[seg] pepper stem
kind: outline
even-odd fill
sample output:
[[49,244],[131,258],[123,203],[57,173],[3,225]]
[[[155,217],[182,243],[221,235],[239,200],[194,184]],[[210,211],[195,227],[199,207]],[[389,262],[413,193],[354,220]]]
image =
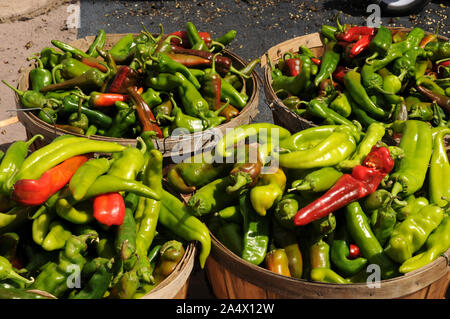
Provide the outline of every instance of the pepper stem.
[[233,185],[227,186],[226,191],[228,193],[232,193],[239,190],[244,187],[250,182],[249,179],[248,174],[241,173],[237,173],[239,174],[234,175],[235,184]]
[[312,188],[312,186],[310,182],[303,180],[298,180],[295,186],[295,187],[292,188],[288,190],[288,192],[295,191],[300,191],[305,190],[305,191],[313,189]]
[[36,134],[38,135],[35,135],[26,142],[26,147],[28,148],[33,142],[39,138],[39,139],[43,140],[44,138],[44,136],[40,134]]
[[378,52],[375,52],[374,54],[366,58],[366,63],[370,64],[372,61],[373,60],[378,57]]
[[226,98],[226,103],[221,106],[220,108],[213,112],[214,117],[215,116],[217,116],[229,105],[229,101],[230,102],[228,98]]
[[39,57],[35,55],[32,55],[26,59],[29,60],[36,60],[38,63],[38,67],[42,69],[43,67],[44,69],[43,64],[42,60]]
[[143,138],[139,136],[135,139],[137,140],[137,143],[140,147],[137,148],[142,152],[140,153],[145,154],[147,151],[147,145],[143,139]]
[[56,78],[56,73],[57,71],[62,69],[63,68],[62,64],[59,64],[54,67],[53,67],[51,72],[52,76],[53,83],[57,83]]
[[24,93],[24,91],[21,91],[14,87],[10,84],[4,80],[2,80],[3,83],[14,91],[20,96],[22,96]]
[[339,32],[343,32],[344,30],[344,29],[339,20],[339,16],[341,12],[339,11],[336,15],[335,20],[337,27],[337,28]]
[[400,182],[395,182],[392,188],[391,193],[393,197],[395,197],[403,190],[403,186],[402,185]]
[[235,67],[231,65],[230,68],[230,72],[234,73],[243,77],[246,79],[249,79],[250,77],[250,76],[243,73],[235,68],[233,68]]

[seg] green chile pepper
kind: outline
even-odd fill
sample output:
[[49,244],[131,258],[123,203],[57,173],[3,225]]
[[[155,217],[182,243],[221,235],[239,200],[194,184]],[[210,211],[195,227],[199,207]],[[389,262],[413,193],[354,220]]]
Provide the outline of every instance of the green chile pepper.
[[319,72],[317,74],[314,80],[314,84],[317,88],[321,81],[328,79],[335,70],[339,62],[341,54],[336,50],[337,46],[335,41],[329,41],[325,47],[325,52],[323,56],[322,61]]
[[441,207],[445,207],[448,203],[450,196],[450,166],[443,139],[448,134],[450,134],[450,129],[445,129],[438,132],[434,137],[432,156],[431,156],[429,172],[429,190],[430,202],[436,204]]
[[28,58],[28,60],[33,59],[37,61],[38,65],[36,68],[32,69],[29,73],[29,77],[31,84],[31,89],[35,91],[38,91],[43,87],[52,83],[52,76],[50,71],[45,68],[41,59],[34,55]]
[[404,261],[399,268],[400,273],[406,273],[417,269],[426,265],[430,263],[436,259],[447,250],[450,246],[450,216],[446,216],[435,230],[429,236],[426,241],[426,250]]
[[193,211],[196,216],[201,216],[206,215],[214,211],[220,210],[233,204],[237,199],[239,195],[237,191],[230,194],[226,193],[226,188],[234,183],[231,177],[227,175],[227,177],[216,179],[197,190],[189,200],[187,204]]
[[412,257],[413,254],[426,242],[427,238],[432,231],[438,227],[444,216],[443,210],[436,205],[431,204],[421,209],[416,215],[409,216],[395,227],[385,250],[386,254],[396,262],[401,263]]
[[106,41],[106,33],[104,29],[100,29],[98,32],[98,34],[90,46],[87,52],[88,55],[95,58],[99,56],[97,49],[97,48],[102,49],[103,49],[104,46]]
[[45,237],[41,245],[46,251],[50,251],[62,249],[65,245],[67,240],[69,239],[72,234],[63,223],[57,220],[52,222],[49,227],[49,231]]
[[379,118],[384,118],[388,117],[388,112],[376,105],[369,97],[366,90],[361,82],[361,75],[354,70],[350,70],[344,77],[344,83],[346,88],[350,94],[357,104],[367,112],[372,115]]
[[98,158],[96,159],[91,159],[86,162],[80,167],[77,170],[72,177],[69,183],[69,188],[75,200],[81,200],[84,196],[89,188],[94,182],[96,178],[102,175],[108,171],[110,167],[110,161],[106,158]]
[[242,233],[243,233],[241,225],[233,222],[226,222],[219,227],[216,234],[219,241],[223,244],[234,253],[239,256],[243,255],[242,254],[243,248],[243,240]]
[[339,114],[345,117],[348,117],[351,113],[351,106],[348,100],[348,93],[346,92],[342,92],[344,93],[340,93],[330,104],[329,107],[335,111]]
[[397,162],[397,166],[394,172],[389,176],[389,180],[393,181],[394,183],[391,193],[395,196],[400,193],[404,196],[407,196],[414,193],[421,188],[425,179],[432,151],[432,142],[431,129],[425,122],[414,120],[407,120],[400,126],[403,133],[399,146],[404,152],[404,157]]
[[245,190],[239,196],[239,205],[243,220],[244,244],[241,257],[245,260],[255,265],[258,265],[263,262],[268,248],[269,242],[270,222],[269,217],[259,215],[252,209],[252,205],[250,202],[249,192]]
[[201,85],[195,76],[191,72],[187,67],[180,63],[171,59],[167,54],[162,53],[158,53],[157,55],[151,58],[155,65],[156,69],[158,73],[170,73],[174,74],[178,72],[182,74],[194,85],[196,89],[200,89]]
[[13,185],[12,180],[21,168],[28,154],[29,148],[38,138],[43,140],[43,136],[39,134],[34,136],[27,141],[17,141],[10,145],[3,158],[0,164],[0,186],[1,192],[8,195],[11,189]]
[[330,245],[321,239],[316,242],[310,247],[310,279],[314,281],[334,283],[342,284],[345,283],[349,283],[349,281],[338,274],[331,269],[330,256]]
[[5,279],[10,279],[28,285],[34,282],[32,281],[34,280],[29,280],[15,272],[12,265],[11,264],[5,257],[1,256],[0,257],[0,281],[7,280]]
[[[81,108],[81,112],[87,116],[90,123],[95,125],[100,128],[108,128],[113,124],[113,119],[109,116],[100,111],[94,110],[89,108],[82,104]],[[69,115],[72,113],[77,112],[79,107],[78,105],[79,101],[79,97],[73,95],[69,95],[64,97],[62,106],[59,112],[62,115]]]
[[340,227],[337,232],[336,236],[334,238],[331,246],[330,255],[332,262],[343,275],[348,276],[352,276],[356,274],[362,270],[367,263],[367,259],[363,257],[359,257],[354,259],[350,259],[348,258],[350,250],[349,247],[349,241],[350,239],[344,227]]
[[314,147],[332,134],[339,125],[325,125],[304,129],[292,135],[282,139],[280,137],[280,148],[285,149],[292,151],[297,151],[306,150]]
[[387,241],[391,236],[397,221],[396,218],[397,212],[391,207],[393,199],[392,199],[386,204],[372,212],[371,219],[371,223],[373,232],[375,236],[379,241],[380,245],[384,246]]
[[314,171],[306,175],[304,179],[296,180],[292,183],[292,187],[289,191],[295,190],[298,191],[305,191],[322,192],[326,191],[333,186],[342,175],[342,172],[339,171],[332,167],[325,167]]
[[389,258],[375,236],[372,231],[367,217],[358,202],[354,202],[346,206],[345,211],[345,216],[347,229],[351,237],[360,249],[362,254],[370,263],[379,265],[381,269],[381,278],[386,279],[395,276],[397,270],[393,262]]
[[332,166],[337,164],[341,161],[346,158],[354,152],[356,148],[356,143],[354,139],[344,126],[343,130],[335,131],[316,146],[306,150],[292,152],[284,154],[280,154],[279,159],[280,165],[285,168],[302,169],[306,169],[319,167]]
[[201,248],[199,256],[199,260],[201,268],[204,267],[206,260],[209,255],[211,247],[211,240],[208,228],[198,219],[193,216],[193,211],[177,198],[169,193],[163,190],[161,198],[161,209],[159,219],[162,225],[168,228],[173,232],[188,241],[193,240],[198,240],[201,244]]
[[377,30],[377,32],[375,36],[369,44],[369,49],[372,53],[376,53],[380,56],[385,56],[387,53],[392,43],[392,36],[391,31],[387,28],[383,26],[380,26]]
[[122,37],[109,51],[114,59],[115,62],[119,64],[125,64],[131,59],[134,54],[135,49],[136,45],[132,34],[131,33]]
[[65,198],[61,198],[56,202],[55,209],[56,213],[62,218],[72,223],[79,224],[88,224],[94,219],[93,215],[92,204],[88,201],[84,201],[77,203],[73,205]]

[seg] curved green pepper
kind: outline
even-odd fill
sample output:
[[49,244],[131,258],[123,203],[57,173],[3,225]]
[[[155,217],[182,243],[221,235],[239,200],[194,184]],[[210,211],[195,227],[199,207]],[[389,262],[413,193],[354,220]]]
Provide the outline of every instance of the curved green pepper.
[[193,216],[193,212],[178,199],[169,193],[163,190],[161,198],[161,209],[159,219],[162,225],[168,228],[176,234],[186,240],[198,240],[201,244],[201,248],[199,256],[199,260],[201,268],[204,267],[206,260],[209,255],[211,247],[211,240],[208,229],[200,220]]
[[309,149],[284,154],[280,154],[279,159],[280,165],[286,168],[301,169],[305,169],[337,165],[341,161],[351,155],[356,150],[356,143],[354,137],[345,129],[343,130],[336,130],[330,135],[315,146]]
[[69,183],[69,188],[75,200],[81,200],[84,196],[89,188],[94,182],[96,178],[102,175],[107,172],[110,166],[110,161],[106,158],[98,158],[96,159],[91,159],[86,162],[80,167],[77,170],[72,177]]
[[244,245],[241,257],[245,260],[255,265],[259,265],[264,260],[269,244],[270,221],[268,216],[262,216],[253,210],[250,200],[249,192],[245,190],[239,195],[239,205],[243,220]]
[[350,259],[348,258],[350,250],[349,247],[349,237],[344,227],[340,227],[337,232],[336,236],[334,238],[331,246],[330,255],[332,263],[336,266],[339,271],[346,276],[352,276],[356,274],[362,270],[367,263],[367,259],[363,257],[359,257],[354,259]]
[[394,182],[392,193],[395,197],[399,192],[403,196],[407,196],[414,193],[421,188],[425,179],[432,151],[432,142],[431,129],[427,123],[415,120],[407,120],[400,126],[403,134],[399,146],[404,152],[404,157],[400,159],[394,172],[389,176],[389,180]]
[[381,272],[381,278],[386,279],[395,276],[396,272],[396,267],[386,254],[372,231],[368,220],[359,203],[358,202],[354,202],[346,206],[345,211],[345,216],[347,229],[351,237],[359,247],[364,258],[367,258],[370,263],[379,265]]
[[408,217],[402,222],[396,225],[385,250],[386,254],[398,263],[402,263],[412,257],[413,253],[417,251],[426,241],[431,232],[438,227],[444,216],[443,209],[436,205],[432,204],[421,209],[418,213]]
[[415,270],[428,264],[435,260],[442,254],[450,247],[450,216],[446,216],[435,230],[429,236],[426,241],[426,250],[404,261],[399,268],[400,273],[406,273]]

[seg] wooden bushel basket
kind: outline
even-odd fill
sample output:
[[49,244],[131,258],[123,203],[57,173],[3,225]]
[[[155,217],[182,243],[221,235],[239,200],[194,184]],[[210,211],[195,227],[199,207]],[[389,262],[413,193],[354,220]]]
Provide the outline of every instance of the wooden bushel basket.
[[[217,137],[213,134],[219,132],[224,135],[226,130],[231,128],[250,123],[258,113],[259,91],[258,76],[256,72],[253,72],[251,78],[246,81],[247,91],[249,96],[247,105],[243,108],[238,116],[216,128],[186,135],[155,139],[155,147],[160,150],[164,157],[169,157],[173,155],[181,155],[187,153],[191,153],[205,148],[214,146]],[[34,135],[39,134],[43,135],[45,139],[36,141],[33,146],[39,148],[49,143],[58,136],[65,134],[71,134],[77,136],[84,136],[57,128],[41,120],[36,116],[30,112],[18,112],[17,116],[19,120],[25,127],[28,139]],[[136,147],[136,139],[117,138],[95,135],[93,135],[88,138],[98,140],[116,142],[126,146],[131,145]],[[78,39],[70,44],[82,50],[87,50],[96,36],[89,36],[82,39]],[[233,64],[238,70],[247,64],[242,58],[230,51],[224,50],[223,55],[231,58]],[[29,73],[34,67],[29,67],[22,74],[19,79],[18,89],[25,90],[29,88]],[[108,34],[106,38],[105,49],[111,48],[124,34]],[[16,93],[16,108],[22,108]]]
[[[271,85],[272,81],[271,72],[266,54],[261,57],[261,66],[264,70],[263,86],[265,95],[269,103],[269,106],[272,111],[275,124],[282,125],[292,132],[297,132],[310,127],[317,126],[315,123],[302,117],[291,110],[286,106],[283,103],[277,96]],[[297,53],[301,44],[311,49],[314,54],[320,57],[323,53],[323,37],[318,32],[298,37],[279,43],[266,51],[272,61],[276,64],[283,56],[287,52]],[[399,27],[397,28],[388,28],[408,32],[412,29]],[[437,37],[442,41],[449,41],[449,39],[442,36]]]
[[[196,256],[197,248],[194,242],[188,243],[182,258],[172,273],[167,277],[158,285],[152,290],[139,299],[186,299],[189,285],[189,280],[193,269]],[[57,299],[56,297],[46,291],[36,290],[30,290],[30,291],[48,298],[51,299]]]
[[237,256],[222,244],[211,233],[212,247],[211,254],[206,262],[206,273],[216,298],[229,299],[315,299],[319,298],[328,299],[445,299],[450,278],[450,266],[449,261],[450,249],[433,262],[417,270],[395,278],[380,281],[380,287],[370,286],[365,283],[343,284],[335,284],[316,282],[279,275],[261,267],[252,264]]

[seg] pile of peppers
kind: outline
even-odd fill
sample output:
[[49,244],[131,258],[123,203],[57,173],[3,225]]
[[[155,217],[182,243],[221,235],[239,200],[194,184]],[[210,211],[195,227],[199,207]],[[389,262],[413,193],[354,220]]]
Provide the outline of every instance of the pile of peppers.
[[245,261],[284,276],[320,282],[344,284],[366,282],[373,273],[368,266],[375,264],[379,266],[378,278],[382,280],[402,275],[431,263],[450,248],[450,166],[443,138],[450,133],[450,128],[440,127],[432,128],[427,122],[416,120],[396,121],[393,130],[402,137],[398,145],[388,145],[382,141],[386,133],[384,125],[377,122],[370,124],[364,134],[355,133],[350,126],[332,124],[308,128],[292,134],[283,127],[269,123],[252,123],[235,128],[221,138],[214,149],[187,158],[182,162],[168,167],[166,176],[170,189],[189,195],[187,205],[198,218],[205,221],[209,229],[219,242]]
[[183,257],[189,242],[198,241],[201,245],[199,256],[199,265],[203,268],[210,251],[210,236],[207,228],[179,199],[163,189],[163,155],[153,145],[154,132],[141,134],[137,139],[137,147],[125,146],[111,142],[93,140],[72,135],[62,135],[43,147],[32,152],[28,149],[32,143],[44,136],[36,135],[27,141],[15,141],[0,157],[0,299],[45,299],[39,291],[64,299],[135,299],[143,297],[156,287],[176,269]]
[[450,107],[450,42],[439,39],[437,33],[426,35],[423,29],[415,27],[409,32],[389,29],[383,26],[377,28],[347,24],[341,25],[337,16],[335,26],[323,25],[320,32],[323,40],[323,53],[318,56],[305,46],[300,46],[297,52],[287,52],[275,63],[268,57],[272,79],[271,86],[284,105],[300,116],[319,125],[342,124],[352,126],[354,130],[365,130],[374,122],[383,123],[389,130],[394,122],[400,120],[419,120],[429,123],[434,127],[448,127]]
[[65,131],[87,136],[95,135],[119,138],[135,138],[143,132],[152,131],[160,138],[170,136],[177,127],[189,133],[201,131],[215,127],[236,117],[248,102],[248,80],[261,59],[255,59],[239,70],[235,68],[230,57],[223,55],[223,49],[232,42],[236,35],[236,30],[231,30],[217,39],[212,39],[209,32],[199,32],[193,22],[186,22],[185,29],[165,35],[162,24],[158,35],[150,33],[144,25],[139,35],[127,34],[118,40],[109,50],[105,49],[106,34],[102,28],[86,52],[78,48],[58,40],[51,40],[53,47],[47,47],[28,58],[35,61],[35,67],[29,74],[29,90],[21,91],[4,81],[4,83],[17,93],[24,111],[31,111],[40,119]]

